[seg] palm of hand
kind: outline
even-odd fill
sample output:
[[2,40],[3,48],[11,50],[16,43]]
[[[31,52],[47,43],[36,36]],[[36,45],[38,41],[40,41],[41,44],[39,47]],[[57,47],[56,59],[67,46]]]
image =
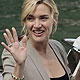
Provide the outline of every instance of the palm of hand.
[[22,64],[25,60],[26,56],[27,48],[23,46],[20,46],[18,42],[13,43],[13,45],[14,46],[10,47],[10,54],[11,52],[13,56],[18,64]]
[[[6,30],[7,34],[5,32],[4,35],[5,39],[7,43],[9,46],[7,46],[3,41],[2,44],[4,47],[5,48],[11,53],[15,60],[19,65],[23,63],[25,61],[27,54],[26,56],[27,50],[26,42],[27,44],[26,36],[24,36],[22,40],[23,44],[22,46],[20,45],[18,39],[17,34],[15,28],[12,28],[13,34],[13,38],[11,34],[11,33],[8,29]],[[11,46],[10,47],[10,45],[11,45]]]

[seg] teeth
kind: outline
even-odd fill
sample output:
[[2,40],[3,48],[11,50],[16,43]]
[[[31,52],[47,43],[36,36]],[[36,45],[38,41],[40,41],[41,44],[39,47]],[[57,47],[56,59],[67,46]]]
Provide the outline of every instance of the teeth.
[[41,33],[45,31],[41,30],[43,31],[38,31],[34,30],[32,31],[38,34],[39,34]]
[[39,34],[43,32],[41,31],[35,31],[35,33]]

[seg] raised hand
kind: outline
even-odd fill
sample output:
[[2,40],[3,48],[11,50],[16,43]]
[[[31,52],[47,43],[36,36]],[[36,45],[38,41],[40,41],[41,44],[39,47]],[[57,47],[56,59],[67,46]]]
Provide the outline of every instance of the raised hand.
[[[20,45],[18,39],[17,33],[15,28],[13,26],[12,30],[13,34],[13,37],[10,31],[8,30],[10,29],[6,29],[6,33],[3,34],[6,41],[8,45],[8,47],[4,42],[0,43],[4,46],[4,48],[10,52],[14,58],[17,63],[17,64],[21,65],[25,60],[27,56],[26,57],[27,49],[27,37],[25,35],[22,40],[23,44],[24,45]],[[5,52],[5,54],[6,54],[6,53]]]

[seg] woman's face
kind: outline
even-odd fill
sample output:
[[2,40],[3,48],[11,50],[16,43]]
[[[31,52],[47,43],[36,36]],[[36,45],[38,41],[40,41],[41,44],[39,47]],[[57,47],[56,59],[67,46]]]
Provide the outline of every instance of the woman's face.
[[32,41],[39,42],[43,42],[48,40],[51,32],[52,31],[52,27],[54,23],[53,18],[52,20],[50,9],[47,5],[43,4],[41,4],[37,5],[37,6],[33,13],[32,13],[27,16],[25,24],[26,24],[26,27],[28,31],[29,35],[29,39]]

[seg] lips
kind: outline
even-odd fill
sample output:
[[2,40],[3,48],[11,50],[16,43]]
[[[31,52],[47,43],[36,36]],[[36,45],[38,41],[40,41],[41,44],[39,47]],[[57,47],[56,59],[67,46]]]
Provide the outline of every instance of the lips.
[[39,34],[43,33],[45,31],[43,30],[33,30],[34,33]]
[[40,37],[44,32],[44,30],[33,30],[34,35]]

